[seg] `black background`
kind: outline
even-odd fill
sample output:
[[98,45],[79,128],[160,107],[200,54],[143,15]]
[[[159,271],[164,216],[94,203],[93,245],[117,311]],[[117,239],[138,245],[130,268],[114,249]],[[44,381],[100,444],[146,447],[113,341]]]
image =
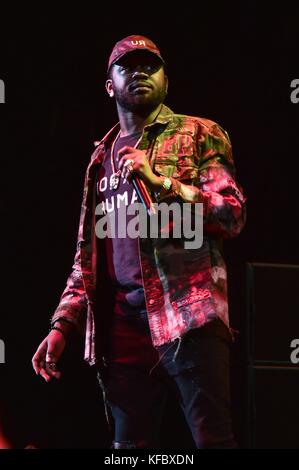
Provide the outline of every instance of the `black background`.
[[[248,199],[248,223],[242,234],[225,245],[229,277],[231,325],[240,332],[233,348],[232,386],[234,425],[241,448],[247,445],[245,325],[245,266],[247,261],[299,264],[297,221],[298,214],[297,191],[299,105],[290,101],[290,82],[299,76],[298,64],[299,12],[295,4],[285,2],[276,6],[271,3],[260,5],[253,0],[240,3],[178,4],[130,3],[119,6],[115,3],[102,7],[89,4],[64,11],[50,3],[32,10],[15,5],[15,11],[4,12],[1,19],[0,78],[5,81],[6,103],[0,106],[1,128],[1,249],[2,291],[0,337],[5,341],[6,363],[0,364],[1,398],[10,434],[15,446],[22,447],[33,441],[38,447],[59,447],[76,448],[107,447],[110,441],[93,371],[82,362],[82,345],[79,341],[68,349],[62,364],[64,377],[60,383],[47,384],[34,375],[30,361],[36,348],[48,330],[49,319],[57,304],[71,266],[74,254],[85,170],[93,148],[93,141],[101,138],[117,120],[115,106],[105,93],[104,87],[107,59],[115,42],[131,33],[148,36],[158,44],[167,63],[170,86],[166,103],[176,112],[205,117],[219,122],[229,133],[232,140],[238,178]],[[174,403],[170,403],[164,421],[163,446],[175,448],[190,446],[190,436]]]

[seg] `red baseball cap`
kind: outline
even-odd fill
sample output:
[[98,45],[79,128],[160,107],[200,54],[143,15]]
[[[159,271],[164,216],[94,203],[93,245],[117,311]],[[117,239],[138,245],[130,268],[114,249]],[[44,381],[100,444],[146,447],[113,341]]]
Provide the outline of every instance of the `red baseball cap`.
[[146,37],[139,35],[132,35],[123,39],[116,43],[113,49],[109,58],[108,65],[107,74],[109,71],[111,66],[115,63],[122,57],[126,54],[138,50],[145,50],[153,54],[160,59],[164,65],[164,61],[159,50],[155,44],[151,40]]

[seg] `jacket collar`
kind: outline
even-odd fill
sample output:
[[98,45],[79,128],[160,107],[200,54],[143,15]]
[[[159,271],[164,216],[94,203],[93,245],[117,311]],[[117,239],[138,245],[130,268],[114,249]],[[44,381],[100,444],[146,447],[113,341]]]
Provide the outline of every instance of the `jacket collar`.
[[[157,125],[165,125],[165,126],[171,121],[173,114],[174,114],[172,110],[165,105],[163,104],[159,113],[157,117],[154,122],[144,127],[147,129],[153,127]],[[102,146],[106,149],[109,144],[114,137],[116,136],[120,129],[120,125],[119,122],[113,126],[109,131],[101,140],[102,141],[95,141],[94,144],[97,148],[97,146]]]

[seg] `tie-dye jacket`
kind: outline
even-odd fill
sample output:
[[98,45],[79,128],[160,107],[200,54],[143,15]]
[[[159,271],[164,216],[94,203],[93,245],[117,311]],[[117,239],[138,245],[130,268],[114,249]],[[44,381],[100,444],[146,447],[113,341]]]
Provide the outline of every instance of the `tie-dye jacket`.
[[[172,188],[165,201],[170,203],[174,201],[194,203],[203,202],[203,242],[201,248],[187,250],[178,239],[139,238],[139,250],[147,310],[153,345],[156,347],[182,337],[190,329],[197,328],[217,317],[229,326],[226,267],[222,252],[222,240],[239,234],[245,223],[245,201],[241,188],[234,179],[234,166],[230,141],[226,132],[217,123],[204,118],[175,114],[164,104],[155,122],[145,127],[142,138],[138,147],[146,153],[154,173],[172,178]],[[76,252],[73,267],[58,306],[51,319],[52,323],[60,317],[65,317],[85,334],[85,360],[91,365],[98,360],[96,344],[105,331],[101,331],[101,319],[95,320],[95,311],[101,317],[101,310],[96,308],[101,280],[97,278],[97,263],[101,263],[101,253],[97,252],[95,228],[96,182],[98,171],[105,154],[119,130],[119,123],[99,142],[95,143],[96,147],[86,172]]]

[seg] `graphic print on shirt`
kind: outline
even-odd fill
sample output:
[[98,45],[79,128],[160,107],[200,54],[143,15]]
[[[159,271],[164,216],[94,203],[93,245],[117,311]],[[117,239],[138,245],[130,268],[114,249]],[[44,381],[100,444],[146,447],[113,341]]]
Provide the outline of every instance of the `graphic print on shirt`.
[[[126,227],[118,227],[118,213],[124,209],[139,202],[136,192],[131,183],[121,176],[119,185],[117,189],[110,189],[110,179],[113,173],[111,162],[111,152],[109,149],[106,154],[102,165],[99,170],[98,179],[96,187],[97,193],[97,206],[100,203],[102,216],[98,219],[105,218],[105,214],[116,214],[113,218],[115,222],[115,236],[111,237],[107,237],[103,239],[108,267],[108,274],[110,279],[117,290],[117,298],[125,300],[120,302],[122,306],[122,310],[126,310],[127,314],[130,313],[125,304],[144,312],[145,304],[142,277],[139,258],[138,237],[131,238],[126,235]],[[114,157],[116,157],[118,151],[125,145],[134,147],[140,136],[140,133],[117,139],[114,151]],[[128,225],[137,215],[127,215],[126,222]]]
[[[138,202],[138,198],[135,189],[127,188],[127,180],[121,177],[119,192],[111,191],[111,194],[101,201],[101,208],[103,215],[120,209],[121,205],[127,206]],[[110,187],[110,182],[112,179],[112,173],[108,179],[108,176],[104,176],[98,181],[97,186],[97,195],[100,199],[102,194],[107,194],[108,184]]]

